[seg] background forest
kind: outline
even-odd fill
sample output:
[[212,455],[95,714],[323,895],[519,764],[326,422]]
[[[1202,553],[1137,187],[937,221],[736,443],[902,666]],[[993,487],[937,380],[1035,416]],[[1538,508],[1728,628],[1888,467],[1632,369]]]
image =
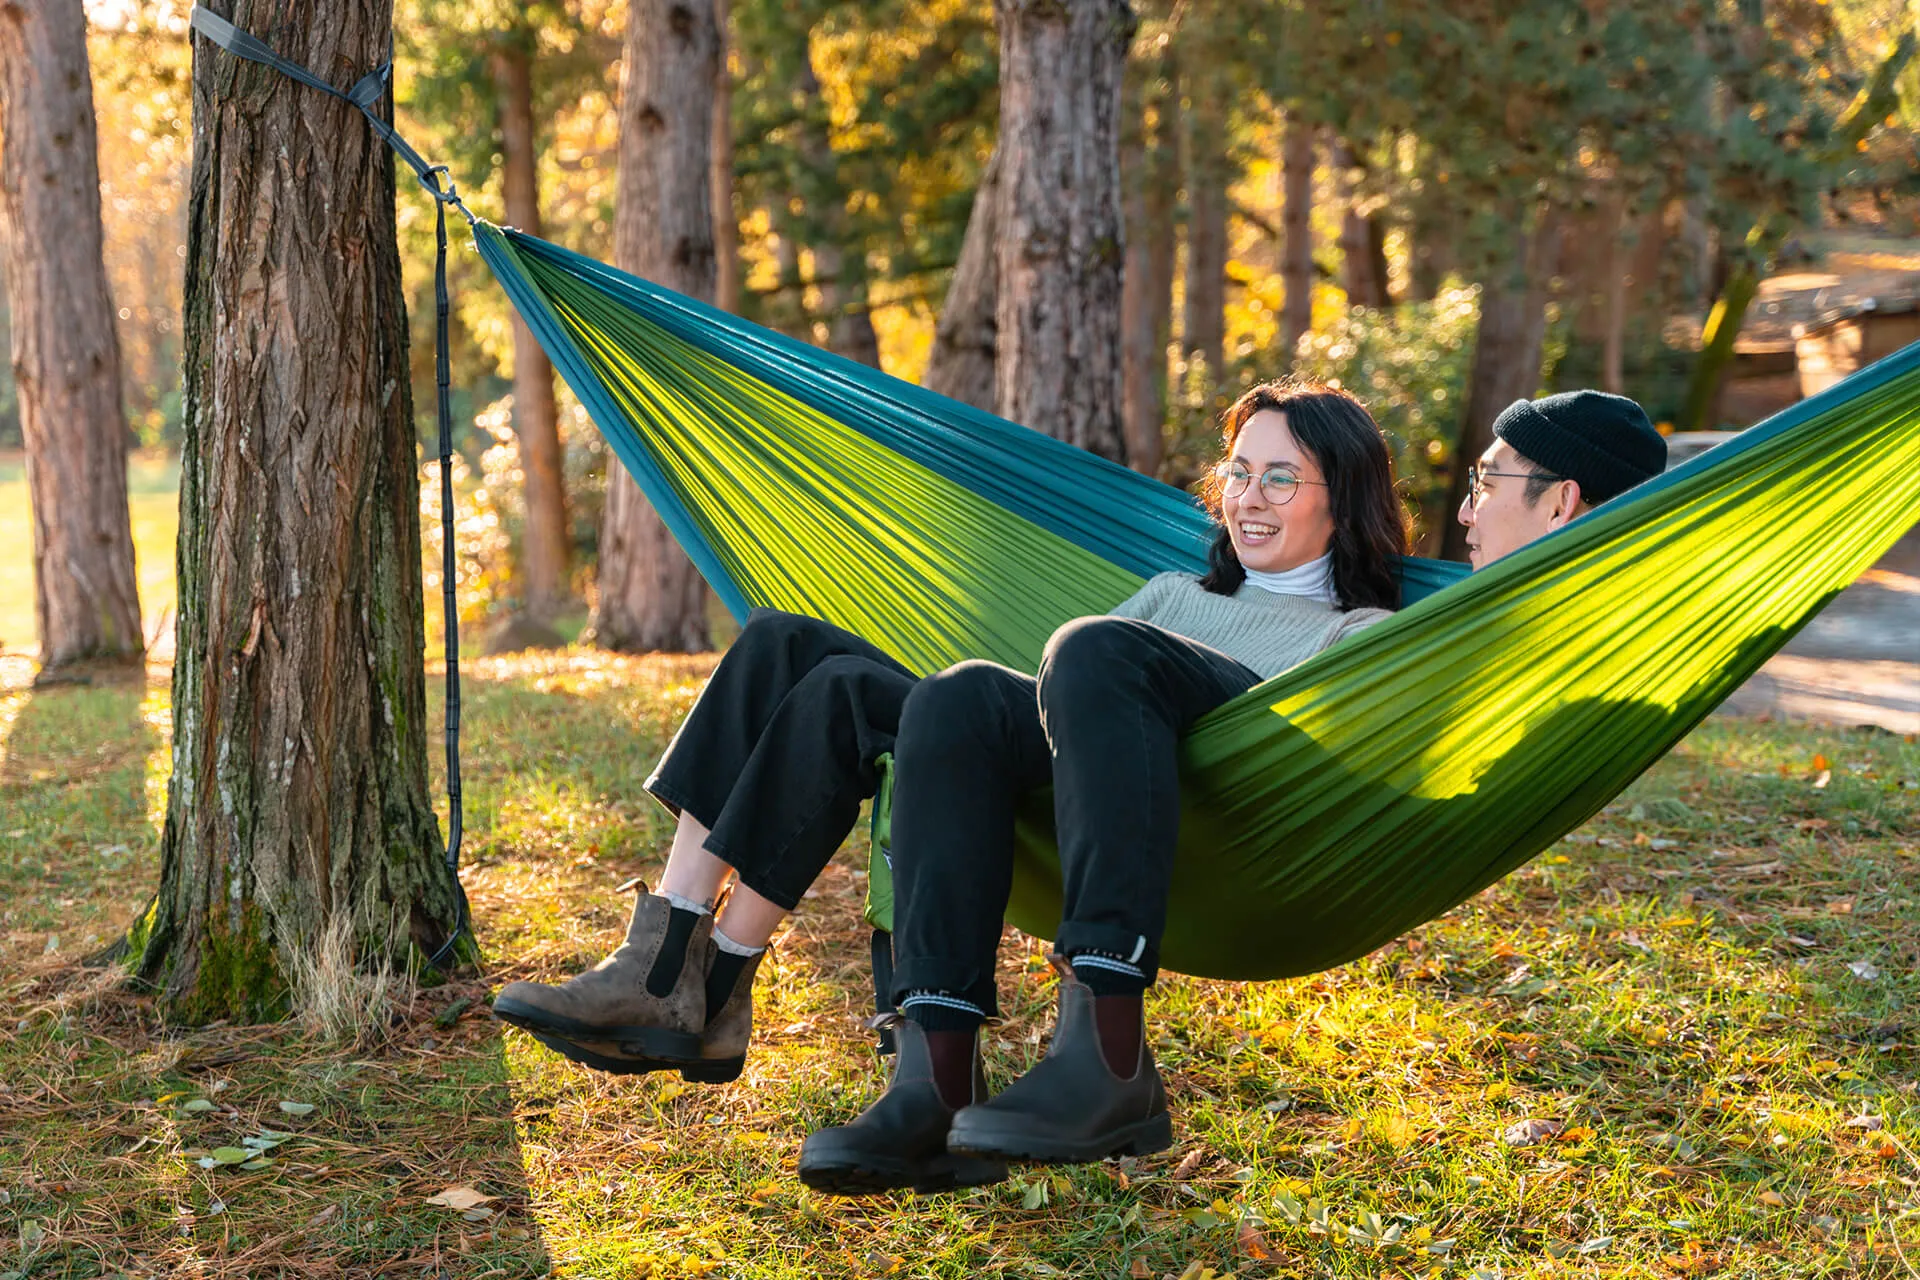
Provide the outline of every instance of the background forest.
[[[1915,1274],[1920,1257],[1920,743],[1910,729],[1714,714],[1585,823],[1491,886],[1351,964],[1261,984],[1166,974],[1148,995],[1152,1048],[1177,1109],[1176,1148],[949,1194],[850,1202],[804,1188],[794,1158],[808,1132],[847,1120],[875,1092],[865,826],[856,827],[757,970],[754,1050],[725,1087],[584,1070],[491,1016],[500,984],[580,972],[618,939],[628,889],[653,881],[675,827],[640,785],[711,675],[730,626],[514,315],[456,219],[451,257],[453,462],[442,477],[435,400],[435,207],[351,109],[194,39],[179,0],[0,0],[0,171],[14,371],[0,370],[0,1280],[48,1277],[1001,1277],[1874,1278]],[[1356,390],[1388,430],[1426,554],[1458,555],[1451,516],[1498,409],[1540,390],[1595,385],[1637,396],[1665,430],[1717,439],[1809,393],[1800,326],[1862,316],[1920,332],[1920,33],[1909,0],[711,0],[213,0],[246,29],[348,82],[392,51],[397,131],[450,175],[473,210],[1184,486],[1209,461],[1219,410],[1250,382],[1300,371]],[[1043,939],[1010,931],[987,1069],[1004,1081],[1041,1055],[1055,990]],[[1806,587],[1911,505],[1866,512],[1836,487],[1793,583]],[[439,661],[442,479],[454,483],[454,612],[470,626],[464,690]],[[1920,601],[1920,547],[1912,534],[1817,619],[1848,622],[1847,599]],[[1718,547],[1755,559],[1794,523],[1757,500]],[[1920,672],[1892,608],[1888,686]],[[1067,102],[1049,152],[1035,122]]]
[[[1356,389],[1389,429],[1427,553],[1444,553],[1475,389],[1487,404],[1548,388],[1595,384],[1637,396],[1658,422],[1681,429],[1744,425],[1758,412],[1725,391],[1737,336],[1791,318],[1754,290],[1767,275],[1837,255],[1839,269],[1918,265],[1908,239],[1920,233],[1920,67],[1905,64],[1903,0],[1806,3],[1429,4],[1382,0],[1347,6],[1154,0],[1142,5],[1127,67],[1123,136],[1127,461],[1181,485],[1196,478],[1218,408],[1249,382],[1298,369]],[[887,0],[873,4],[743,2],[733,7],[715,137],[716,190],[723,191],[721,305],[907,379],[924,378],[995,134],[1000,73],[988,0]],[[475,210],[606,260],[612,256],[622,1],[401,0],[395,16],[400,131],[451,171]],[[462,611],[474,621],[529,610],[575,635],[591,595],[607,457],[596,433],[535,352],[519,384],[511,311],[474,256],[457,250],[452,263]],[[178,446],[190,52],[178,4],[104,0],[89,6],[108,270],[117,317],[129,429],[157,457]],[[399,207],[416,387],[432,381],[431,205],[403,192]],[[558,461],[523,465],[528,418],[552,419]],[[21,443],[10,375],[0,372],[0,451]],[[141,573],[151,620],[171,592],[161,565]],[[165,494],[171,473],[157,461],[134,488]],[[0,638],[26,648],[31,619],[14,613]],[[421,440],[432,445],[431,398],[418,397]],[[427,524],[429,575],[437,574],[437,532]]]

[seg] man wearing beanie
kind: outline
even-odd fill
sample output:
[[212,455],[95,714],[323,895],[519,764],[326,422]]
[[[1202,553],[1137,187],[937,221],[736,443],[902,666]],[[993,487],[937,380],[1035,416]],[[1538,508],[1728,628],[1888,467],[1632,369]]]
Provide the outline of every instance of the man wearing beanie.
[[1472,469],[1470,488],[1456,516],[1469,530],[1467,542],[1472,567],[1478,570],[1665,470],[1667,445],[1636,401],[1603,392],[1583,390],[1515,402],[1500,414],[1493,426],[1495,440]]

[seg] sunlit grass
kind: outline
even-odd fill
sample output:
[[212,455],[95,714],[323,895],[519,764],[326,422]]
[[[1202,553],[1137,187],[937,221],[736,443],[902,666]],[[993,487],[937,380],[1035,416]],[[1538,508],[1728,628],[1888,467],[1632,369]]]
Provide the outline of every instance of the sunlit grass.
[[[129,461],[129,504],[144,632],[150,643],[171,629],[175,599],[174,555],[178,523],[177,506],[178,460],[160,455],[137,454]],[[39,644],[34,605],[33,527],[23,453],[0,453],[0,653],[37,654]]]
[[[670,827],[639,786],[712,661],[573,653],[472,663],[467,670],[468,885],[491,968],[486,980],[421,993],[356,1049],[306,1038],[294,1025],[165,1032],[138,998],[90,986],[61,962],[126,922],[154,877],[165,766],[165,688],[69,688],[0,694],[0,1177],[0,1268],[40,1275],[536,1276],[1205,1276],[1908,1276],[1894,1244],[1919,1263],[1916,1001],[1920,991],[1920,747],[1891,735],[1712,720],[1585,830],[1456,911],[1342,971],[1247,987],[1172,977],[1151,998],[1152,1039],[1174,1095],[1179,1145],[1164,1157],[1055,1172],[1024,1170],[1008,1185],[945,1198],[834,1202],[800,1188],[792,1161],[805,1132],[856,1112],[880,1080],[859,1018],[869,1007],[858,835],[778,943],[759,984],[755,1051],[736,1085],[701,1089],[672,1077],[610,1078],[576,1068],[484,1016],[485,990],[515,976],[562,976],[601,956],[622,931],[629,902],[612,887],[656,866]],[[1003,951],[1004,1021],[989,1030],[991,1071],[1000,1082],[1042,1053],[1053,993],[1042,942],[1016,937]],[[262,1169],[199,1168],[198,1158],[266,1130],[290,1134]],[[458,1184],[498,1197],[473,1221],[424,1201]]]

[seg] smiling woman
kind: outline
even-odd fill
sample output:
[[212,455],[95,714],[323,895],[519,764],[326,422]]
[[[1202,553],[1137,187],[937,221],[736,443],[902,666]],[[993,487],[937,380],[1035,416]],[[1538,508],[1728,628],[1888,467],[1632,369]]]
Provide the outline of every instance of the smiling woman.
[[[1407,553],[1409,519],[1395,492],[1391,464],[1379,427],[1355,397],[1321,383],[1291,380],[1261,384],[1244,393],[1223,415],[1223,453],[1202,495],[1221,526],[1209,551],[1209,571],[1199,582],[1208,591],[1229,596],[1248,580],[1269,590],[1316,596],[1344,608],[1397,608],[1400,598],[1393,559]],[[1304,574],[1312,580],[1272,580],[1277,574]]]

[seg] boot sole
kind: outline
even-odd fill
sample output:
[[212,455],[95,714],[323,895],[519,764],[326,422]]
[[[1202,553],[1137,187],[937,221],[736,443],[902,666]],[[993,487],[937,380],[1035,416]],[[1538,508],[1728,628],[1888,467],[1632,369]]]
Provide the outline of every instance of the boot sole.
[[683,1080],[694,1083],[728,1083],[738,1078],[744,1068],[744,1055],[726,1059],[711,1059],[696,1063],[681,1063],[655,1059],[615,1057],[598,1053],[558,1036],[536,1031],[529,1031],[537,1041],[572,1061],[590,1068],[617,1075],[633,1075],[661,1071],[678,1071]]
[[991,1159],[1051,1164],[1091,1163],[1114,1156],[1145,1156],[1165,1150],[1173,1144],[1171,1114],[1165,1111],[1095,1138],[1077,1141],[1049,1140],[1043,1135],[975,1125],[963,1126],[958,1117],[949,1135],[948,1148],[954,1153]]
[[798,1170],[799,1179],[808,1187],[837,1196],[875,1195],[910,1189],[919,1194],[935,1194],[1005,1181],[1008,1173],[1003,1162],[949,1153],[928,1162],[891,1161],[842,1155],[811,1157],[803,1151]]
[[495,999],[491,1010],[496,1018],[538,1035],[543,1034],[571,1041],[611,1042],[630,1058],[652,1060],[676,1067],[706,1065],[698,1034],[645,1026],[596,1026],[556,1015],[510,997]]

